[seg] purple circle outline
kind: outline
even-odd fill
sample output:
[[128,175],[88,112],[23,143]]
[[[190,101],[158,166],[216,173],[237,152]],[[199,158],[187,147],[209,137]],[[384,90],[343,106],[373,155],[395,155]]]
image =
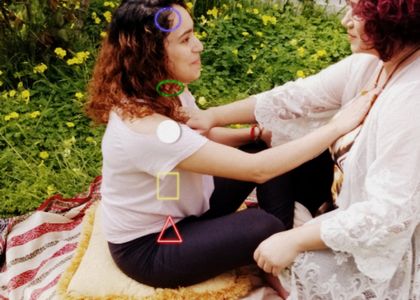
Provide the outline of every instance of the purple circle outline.
[[[182,20],[181,14],[177,9],[170,7],[165,7],[160,9],[159,9],[154,18],[154,21],[157,28],[164,32],[170,32],[174,31],[180,27]],[[176,13],[179,19],[179,21],[177,25],[173,28],[172,29],[168,29],[161,27],[158,23],[158,18],[160,14],[167,10],[168,10],[172,11]]]

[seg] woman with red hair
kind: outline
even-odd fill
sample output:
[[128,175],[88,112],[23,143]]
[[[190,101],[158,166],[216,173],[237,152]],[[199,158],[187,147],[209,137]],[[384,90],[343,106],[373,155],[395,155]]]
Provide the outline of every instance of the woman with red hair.
[[[254,141],[261,133],[257,128],[233,131],[226,128],[219,128],[205,137],[188,127],[182,109],[198,109],[187,85],[200,77],[202,44],[194,35],[193,22],[182,0],[126,0],[116,9],[106,38],[102,46],[90,86],[90,99],[86,111],[96,122],[108,124],[102,143],[103,160],[101,194],[101,207],[103,228],[113,260],[125,274],[138,281],[156,287],[174,287],[189,285],[205,280],[224,272],[253,262],[253,252],[260,242],[274,233],[288,228],[282,215],[289,212],[281,208],[285,201],[293,204],[296,199],[282,194],[283,188],[277,179],[282,174],[313,158],[326,149],[330,143],[359,124],[370,107],[370,99],[363,95],[337,119],[304,138],[287,145],[276,147],[252,154],[213,141],[236,146]],[[261,209],[251,209],[235,212],[256,185]],[[166,228],[170,216],[177,225]]]
[[363,124],[334,143],[330,149],[337,166],[337,175],[343,174],[341,190],[336,201],[339,208],[300,227],[275,234],[260,244],[253,255],[260,268],[275,275],[281,274],[283,285],[290,290],[290,299],[420,299],[420,119],[417,115],[420,111],[420,0],[350,0],[342,23],[347,29],[353,55],[313,76],[285,84],[272,90],[229,105],[210,109],[195,114],[188,123],[193,128],[205,129],[230,123],[257,121],[272,132],[272,144],[277,145],[306,134],[329,119],[329,113],[347,105],[354,97],[376,90],[373,100],[374,104]]

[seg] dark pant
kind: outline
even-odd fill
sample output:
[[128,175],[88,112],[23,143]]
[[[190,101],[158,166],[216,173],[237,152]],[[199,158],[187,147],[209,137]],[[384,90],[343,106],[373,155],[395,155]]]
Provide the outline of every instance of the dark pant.
[[[199,217],[188,217],[175,224],[184,241],[180,244],[158,244],[157,239],[160,233],[155,233],[121,244],[108,243],[112,257],[120,269],[131,278],[147,285],[158,287],[167,287],[188,286],[208,279],[224,272],[253,262],[253,253],[258,245],[265,239],[275,233],[291,227],[293,222],[294,204],[296,200],[304,204],[314,215],[320,205],[331,198],[330,188],[332,180],[332,164],[328,153],[324,153],[319,157],[287,173],[260,185],[254,183],[214,177],[215,189],[210,199],[210,210]],[[240,205],[256,186],[260,209],[252,209],[236,212]],[[177,238],[171,226],[165,232],[163,239]]]

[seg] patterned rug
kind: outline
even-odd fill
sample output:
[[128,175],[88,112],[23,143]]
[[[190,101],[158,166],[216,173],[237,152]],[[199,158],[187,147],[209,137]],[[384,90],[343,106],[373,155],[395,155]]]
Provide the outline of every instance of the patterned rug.
[[55,299],[56,284],[71,258],[77,246],[81,230],[81,225],[86,209],[100,198],[99,189],[102,177],[97,177],[91,185],[89,191],[70,199],[66,199],[59,195],[54,196],[48,199],[35,211],[22,216],[5,219],[0,219],[0,300],[11,299],[23,300],[42,299]]

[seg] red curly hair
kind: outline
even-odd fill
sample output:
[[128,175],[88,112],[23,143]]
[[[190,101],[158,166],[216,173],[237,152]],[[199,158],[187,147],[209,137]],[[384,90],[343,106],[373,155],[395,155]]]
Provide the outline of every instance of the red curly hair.
[[[85,108],[87,115],[98,123],[107,123],[110,111],[116,108],[121,112],[123,118],[139,118],[158,113],[180,122],[186,122],[185,118],[179,110],[181,103],[178,97],[161,97],[156,90],[157,83],[172,77],[167,68],[167,58],[164,45],[165,39],[169,33],[161,31],[154,23],[155,14],[162,8],[176,4],[186,8],[184,0],[125,0],[115,11],[109,28],[107,37],[103,42],[93,73],[93,76],[88,88],[89,92],[89,99]],[[172,24],[169,18],[171,12],[167,10],[159,14],[159,24],[164,28],[171,28]],[[174,94],[175,86],[169,84],[164,87],[164,91]]]
[[399,51],[406,46],[414,46],[420,44],[420,0],[360,0],[353,10],[354,14],[358,16],[365,21],[365,31],[368,37],[369,42],[373,43],[373,48],[377,50],[382,61],[388,61]]

